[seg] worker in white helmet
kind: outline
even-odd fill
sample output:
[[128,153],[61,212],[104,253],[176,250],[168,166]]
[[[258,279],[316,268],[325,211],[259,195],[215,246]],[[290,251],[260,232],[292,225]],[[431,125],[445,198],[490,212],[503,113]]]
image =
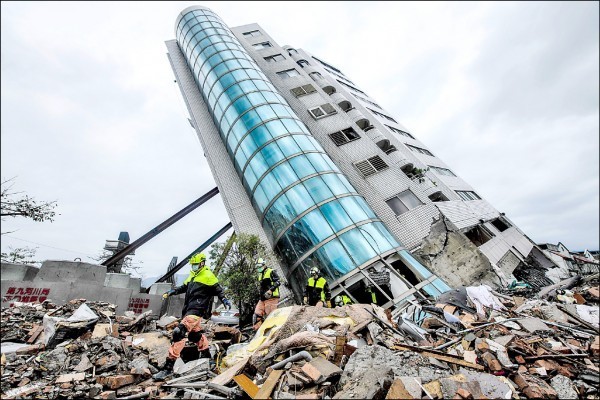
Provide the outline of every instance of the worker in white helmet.
[[280,296],[279,292],[280,280],[275,270],[266,266],[266,262],[263,258],[259,258],[256,263],[256,270],[258,274],[257,278],[259,282],[260,299],[255,308],[253,319],[253,326],[254,330],[258,330],[266,317],[272,312],[278,308],[278,303]]

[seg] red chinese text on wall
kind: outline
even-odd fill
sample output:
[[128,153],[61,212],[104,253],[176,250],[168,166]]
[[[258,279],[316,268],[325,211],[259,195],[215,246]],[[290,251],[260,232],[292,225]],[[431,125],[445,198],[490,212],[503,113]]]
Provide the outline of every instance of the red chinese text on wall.
[[[33,302],[42,302],[46,300],[50,292],[50,288],[33,288],[13,287],[9,287],[7,290],[5,295],[2,299],[2,301]],[[11,306],[15,303],[11,303],[10,306]]]
[[134,311],[134,313],[138,314],[142,313],[142,310],[150,308],[149,307],[150,300],[149,299],[139,298],[135,298],[131,297],[128,306],[128,311]]

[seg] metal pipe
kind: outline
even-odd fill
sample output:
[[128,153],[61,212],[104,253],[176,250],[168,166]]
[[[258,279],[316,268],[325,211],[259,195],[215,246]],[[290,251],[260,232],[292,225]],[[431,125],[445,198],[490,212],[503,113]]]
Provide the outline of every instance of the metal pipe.
[[124,258],[129,254],[166,229],[214,196],[220,192],[217,186],[170,217],[135,241],[113,255],[102,263],[101,265],[108,267],[116,263]]
[[294,362],[303,359],[310,362],[311,361],[313,357],[307,352],[309,351],[302,351],[285,359],[277,363],[273,364],[270,368],[274,370],[280,369],[284,367],[288,362]]

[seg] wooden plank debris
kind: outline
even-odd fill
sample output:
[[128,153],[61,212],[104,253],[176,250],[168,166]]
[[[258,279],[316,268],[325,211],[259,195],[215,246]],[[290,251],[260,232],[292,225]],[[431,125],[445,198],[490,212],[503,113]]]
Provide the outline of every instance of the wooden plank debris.
[[244,391],[247,395],[254,399],[259,390],[258,386],[249,378],[245,374],[234,376],[233,379]]
[[284,372],[284,370],[273,370],[269,375],[259,390],[254,397],[254,399],[269,399],[271,394],[279,380]]

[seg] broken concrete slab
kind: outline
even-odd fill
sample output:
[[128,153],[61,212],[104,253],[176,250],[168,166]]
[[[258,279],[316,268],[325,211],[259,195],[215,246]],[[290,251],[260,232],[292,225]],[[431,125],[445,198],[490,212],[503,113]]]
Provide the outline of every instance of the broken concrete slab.
[[301,368],[303,372],[307,375],[316,383],[321,383],[328,379],[332,377],[341,375],[343,371],[339,367],[322,357],[314,357],[310,362],[306,364]]
[[557,393],[559,400],[568,399],[575,399],[579,397],[574,384],[570,379],[562,375],[557,375],[551,379],[550,383],[552,387]]

